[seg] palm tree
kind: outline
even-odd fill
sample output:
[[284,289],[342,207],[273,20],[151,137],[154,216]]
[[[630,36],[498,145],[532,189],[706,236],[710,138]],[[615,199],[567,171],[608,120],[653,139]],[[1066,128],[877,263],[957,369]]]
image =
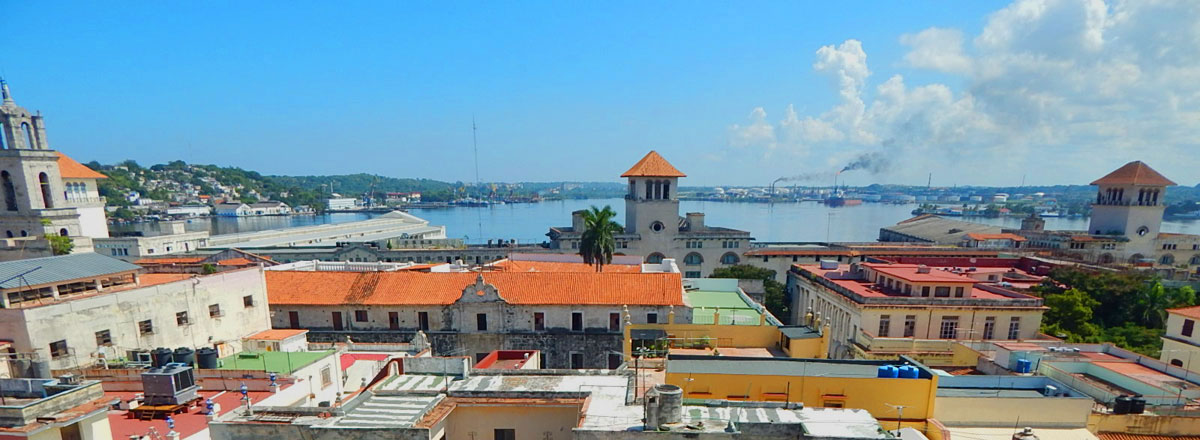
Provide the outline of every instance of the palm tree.
[[615,245],[614,235],[623,230],[622,226],[613,220],[617,213],[607,204],[602,210],[594,206],[582,213],[584,225],[579,252],[586,264],[595,265],[597,272],[602,272],[602,265],[611,263]]

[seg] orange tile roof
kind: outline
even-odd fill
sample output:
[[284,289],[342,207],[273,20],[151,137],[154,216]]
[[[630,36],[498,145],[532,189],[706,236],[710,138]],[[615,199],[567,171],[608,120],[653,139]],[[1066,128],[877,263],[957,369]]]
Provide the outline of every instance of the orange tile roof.
[[686,175],[674,167],[655,151],[652,150],[632,167],[627,171],[620,176],[622,177],[686,177]]
[[177,273],[151,273],[139,275],[139,286],[144,287],[173,282],[191,278],[195,274]]
[[[266,277],[269,302],[274,305],[329,305],[352,304],[375,305],[449,305],[458,300],[467,286],[474,284],[479,273],[429,273],[402,271],[396,272],[326,272],[268,271]],[[683,305],[682,279],[679,273],[629,274],[625,273],[534,272],[494,272],[482,274],[484,281],[495,286],[509,304],[548,305]]]
[[1132,161],[1105,176],[1091,183],[1091,185],[1141,185],[1164,186],[1176,185],[1176,183],[1168,179],[1151,168],[1146,164],[1140,161]]
[[221,266],[242,266],[255,264],[253,262],[245,258],[237,257],[239,258],[234,258],[221,260],[216,263]]
[[[508,272],[595,272],[595,267],[586,263],[561,262],[524,261],[502,260],[492,264],[495,268]],[[641,265],[617,264],[607,264],[602,267],[603,273],[641,273]]]
[[145,258],[134,261],[134,264],[141,265],[152,265],[159,264],[157,265],[174,264],[192,264],[201,262],[206,258],[202,257],[163,257],[161,258]]
[[60,152],[57,152],[58,156],[58,164],[60,171],[60,177],[70,179],[104,179],[108,176],[95,171]]
[[973,240],[1000,240],[1007,239],[1015,241],[1025,241],[1026,239],[1019,235],[1011,233],[985,234],[987,233],[968,233],[967,237]]
[[1200,306],[1190,306],[1192,307],[1175,308],[1165,310],[1169,313],[1177,314],[1181,316],[1197,319],[1200,319]]
[[1137,434],[1102,432],[1096,435],[1101,440],[1200,440],[1200,435],[1159,435]]
[[270,329],[257,333],[246,338],[246,339],[263,340],[282,340],[299,335],[307,333],[309,331],[305,329]]

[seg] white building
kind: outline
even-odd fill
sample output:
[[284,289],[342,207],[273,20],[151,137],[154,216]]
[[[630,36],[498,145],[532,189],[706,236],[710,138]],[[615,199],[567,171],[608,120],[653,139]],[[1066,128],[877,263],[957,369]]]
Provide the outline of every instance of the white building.
[[193,217],[207,216],[212,214],[212,207],[201,205],[185,205],[181,206],[173,207],[167,209],[167,214],[172,216]]
[[207,231],[197,231],[191,232],[185,231],[185,221],[160,222],[161,233],[153,235],[141,236],[128,236],[93,239],[94,252],[129,261],[134,261],[142,257],[175,254],[193,251],[207,246],[211,234]]
[[12,349],[17,353],[32,354],[35,359],[48,360],[52,369],[66,369],[94,364],[102,358],[129,357],[131,352],[147,351],[157,347],[214,347],[223,355],[239,351],[244,337],[268,329],[270,324],[263,270],[255,267],[204,276],[185,274],[139,274],[139,266],[94,253],[83,253],[0,263],[0,279],[13,277],[0,284],[0,339],[12,340]]
[[357,205],[358,200],[354,198],[331,198],[326,200],[328,210],[350,210],[357,209],[358,203]]
[[214,212],[219,216],[241,217],[251,215],[251,207],[244,203],[223,203],[216,205]]
[[1189,370],[1193,372],[1200,372],[1200,329],[1196,328],[1196,324],[1200,319],[1200,306],[1167,309],[1168,315],[1163,338],[1163,348],[1160,356],[1160,360],[1172,366]]
[[[679,216],[678,179],[686,176],[656,152],[652,151],[621,176],[628,179],[629,190],[625,197],[625,215],[624,232],[614,237],[617,245],[616,253],[644,257],[647,263],[658,263],[667,258],[676,259],[686,278],[697,278],[711,274],[714,269],[741,263],[741,255],[749,246],[751,236],[745,231],[705,225],[703,213],[695,212]],[[550,248],[577,254],[584,229],[582,211],[573,213],[571,227],[552,227],[548,235],[551,239]]]

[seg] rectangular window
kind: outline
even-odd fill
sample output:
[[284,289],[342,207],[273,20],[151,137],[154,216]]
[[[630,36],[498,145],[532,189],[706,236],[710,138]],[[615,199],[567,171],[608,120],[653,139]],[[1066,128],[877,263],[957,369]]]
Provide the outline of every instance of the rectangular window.
[[494,435],[493,440],[516,440],[515,429],[501,429],[497,428],[499,429],[494,429]]
[[916,315],[906,315],[904,324],[903,337],[912,337],[915,335],[916,319]]
[[650,312],[648,313],[647,314],[647,318],[646,322],[650,324],[654,324],[658,323],[658,314],[655,312]]
[[623,356],[619,354],[613,353],[608,353],[608,369],[613,370],[618,369],[624,361]]
[[995,317],[986,317],[983,332],[982,339],[987,340],[994,339],[995,323]]
[[478,313],[477,316],[477,331],[487,331],[487,315],[484,313]]
[[700,278],[701,276],[701,272],[699,271],[686,271],[685,274],[685,278]]
[[111,334],[109,330],[105,330],[97,331],[95,334],[96,342],[97,346],[107,346],[112,344]]
[[189,324],[188,315],[187,311],[176,312],[177,325],[181,326],[185,326]]
[[398,312],[388,312],[389,329],[394,330],[400,330],[400,322]]
[[947,286],[936,286],[934,292],[934,297],[950,297],[950,288]]
[[943,317],[941,323],[939,338],[944,339],[955,339],[957,333],[958,317]]
[[1020,317],[1011,317],[1008,333],[1008,339],[1013,340],[1019,339],[1020,331]]
[[879,324],[877,336],[882,337],[888,337],[890,328],[890,315],[881,315],[879,322]]
[[138,325],[140,334],[144,335],[153,333],[153,329],[152,320],[139,321]]
[[332,372],[330,366],[326,366],[321,369],[321,377],[322,389],[332,384]]
[[1195,321],[1191,319],[1185,319],[1183,323],[1182,330],[1182,335],[1189,337],[1193,335]]
[[64,356],[68,355],[68,351],[67,344],[65,340],[59,340],[61,341],[56,341],[49,344],[51,357],[53,359],[57,359]]
[[571,330],[577,332],[583,330],[583,312],[572,312],[571,321]]
[[243,297],[243,304],[245,308],[253,307],[254,305],[254,301],[253,296],[249,295]]
[[219,304],[212,304],[208,306],[210,317],[221,317],[222,315]]
[[536,331],[545,331],[545,312],[535,312],[533,318],[533,329]]
[[955,297],[964,297],[964,287],[955,287]]
[[928,297],[930,294],[930,287],[928,286],[923,286],[921,291],[922,293],[921,297]]
[[570,352],[570,369],[583,369],[583,360],[582,353],[574,352]]
[[428,312],[418,312],[418,325],[420,330],[425,331],[429,331],[429,317]]
[[356,322],[368,322],[368,314],[366,310],[356,310],[354,313]]
[[609,331],[616,332],[621,330],[620,313],[609,313]]

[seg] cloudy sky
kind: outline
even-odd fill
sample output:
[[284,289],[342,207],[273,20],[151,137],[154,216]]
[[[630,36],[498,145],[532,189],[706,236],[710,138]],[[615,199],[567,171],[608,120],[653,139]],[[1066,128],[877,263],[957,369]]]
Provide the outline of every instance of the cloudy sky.
[[21,40],[0,50],[0,69],[19,103],[46,115],[51,146],[84,161],[134,159],[145,164],[174,160],[231,165],[277,174],[379,173],[392,176],[474,181],[470,120],[477,119],[482,180],[612,180],[649,149],[656,149],[689,175],[685,185],[765,185],[782,175],[821,184],[849,163],[862,167],[843,174],[849,183],[924,183],[931,172],[935,186],[1085,183],[1131,160],[1143,160],[1183,185],[1200,183],[1200,1],[1019,0],[995,2],[740,3],[525,3],[517,10],[500,4],[462,3],[452,6],[384,3],[347,6],[329,3],[77,4],[5,3],[0,29]]

